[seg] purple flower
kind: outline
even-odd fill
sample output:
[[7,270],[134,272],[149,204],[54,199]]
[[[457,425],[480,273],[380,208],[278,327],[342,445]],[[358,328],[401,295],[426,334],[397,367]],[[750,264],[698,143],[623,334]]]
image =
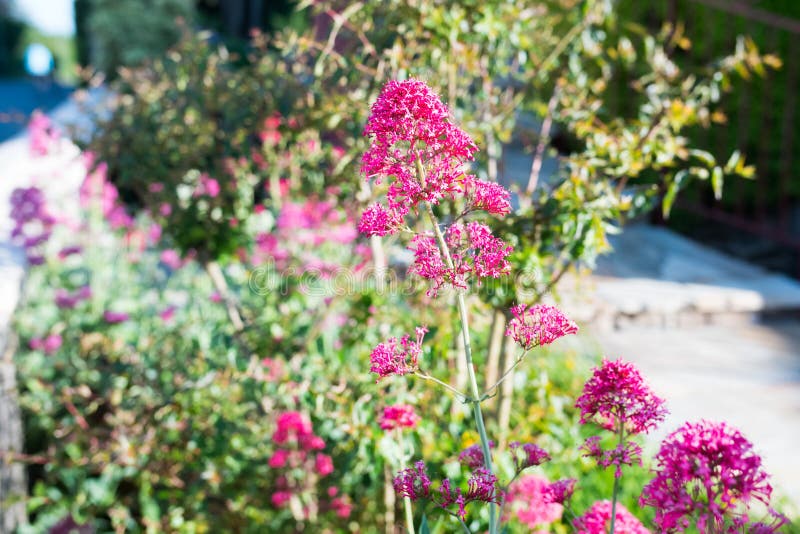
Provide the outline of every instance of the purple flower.
[[401,496],[410,498],[412,501],[429,496],[431,481],[428,476],[424,461],[418,461],[413,468],[401,470],[394,479],[393,484],[396,493]]
[[123,312],[105,311],[103,317],[106,322],[110,324],[116,324],[121,323],[126,321],[130,318],[129,314]]
[[82,247],[77,245],[73,246],[63,247],[58,253],[58,257],[62,260],[71,255],[80,254],[82,251]]
[[693,525],[701,532],[719,531],[727,523],[747,524],[747,510],[756,500],[768,506],[772,492],[767,473],[763,470],[761,457],[754,451],[751,443],[737,430],[724,423],[701,421],[697,423],[686,423],[664,440],[656,457],[655,477],[643,488],[640,505],[655,507],[655,524],[663,531],[685,531]]
[[642,451],[639,445],[631,441],[624,441],[612,449],[608,450],[603,449],[600,445],[600,436],[592,436],[587,439],[581,448],[584,452],[583,457],[594,457],[600,467],[607,468],[612,465],[616,466],[615,473],[615,477],[619,478],[622,473],[621,469],[622,465],[642,465],[641,457]]
[[544,493],[545,502],[552,503],[563,504],[568,501],[573,495],[576,483],[576,479],[568,478],[551,483]]
[[[480,443],[478,443],[468,447],[461,452],[458,458],[460,463],[468,468],[473,469],[484,467],[485,463],[484,455]],[[494,442],[490,441],[488,446],[494,447]]]
[[531,443],[521,444],[517,441],[509,443],[509,448],[513,457],[516,472],[519,473],[527,468],[540,465],[550,460],[550,455],[543,449],[535,444]]
[[503,494],[499,489],[497,483],[497,477],[485,468],[481,467],[473,471],[468,481],[468,490],[465,497],[467,502],[476,501],[499,503]]

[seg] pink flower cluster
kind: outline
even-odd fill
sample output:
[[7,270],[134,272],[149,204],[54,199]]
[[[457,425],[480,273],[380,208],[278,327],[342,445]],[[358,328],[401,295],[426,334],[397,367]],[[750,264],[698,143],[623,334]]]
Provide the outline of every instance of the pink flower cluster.
[[117,189],[107,178],[107,164],[102,162],[96,164],[93,153],[87,152],[84,156],[84,162],[88,172],[79,190],[79,195],[81,206],[86,209],[98,209],[108,222],[112,229],[127,228],[132,225],[133,220],[119,201],[119,194]]
[[[470,469],[476,469],[484,466],[485,462],[484,455],[480,443],[477,443],[464,449],[459,455],[458,459],[461,464]],[[495,445],[493,441],[489,441],[489,446],[492,447]]]
[[594,369],[593,374],[584,386],[582,394],[575,402],[581,413],[581,424],[593,422],[616,435],[614,449],[603,449],[600,436],[589,437],[582,447],[585,457],[594,457],[600,467],[607,468],[615,465],[615,478],[621,477],[623,465],[641,464],[641,448],[627,437],[649,432],[665,419],[667,412],[663,400],[655,395],[634,366],[621,360],[611,361],[604,359],[600,367]]
[[261,233],[256,236],[256,253],[253,259],[255,262],[264,261],[271,261],[280,269],[286,269],[293,258],[301,262],[303,270],[314,270],[325,274],[334,271],[340,266],[324,262],[320,259],[318,248],[324,244],[341,245],[349,245],[357,238],[357,229],[352,219],[332,202],[321,201],[311,198],[301,203],[288,201],[284,202],[277,216],[275,229],[268,233]]
[[[395,233],[402,227],[405,216],[420,203],[436,204],[445,199],[464,199],[467,205],[463,213],[480,210],[499,215],[510,213],[509,193],[499,184],[482,181],[466,173],[465,168],[477,149],[471,138],[450,121],[448,109],[434,92],[422,80],[389,81],[373,106],[365,131],[372,141],[362,160],[362,171],[377,182],[386,177],[393,177],[388,189],[386,206],[377,203],[366,209],[357,228],[367,235],[383,236]],[[434,282],[428,296],[435,296],[442,285],[449,284],[462,289],[467,287],[468,276],[497,278],[508,273],[510,267],[507,258],[512,249],[493,235],[488,227],[476,222],[452,224],[445,232],[448,247],[451,251],[452,266],[433,237],[429,235],[415,236],[410,247],[416,258],[410,271]]]
[[13,190],[10,198],[11,208],[10,218],[15,222],[11,234],[12,240],[24,248],[28,263],[32,265],[40,265],[44,263],[45,258],[41,248],[50,238],[55,219],[47,210],[43,192],[37,186],[27,188],[17,188]]
[[28,124],[29,141],[31,154],[38,157],[48,155],[53,147],[59,139],[61,134],[53,124],[48,116],[40,111],[34,111]]
[[565,316],[560,310],[552,306],[543,304],[537,304],[530,307],[524,304],[514,305],[510,310],[513,317],[509,322],[506,332],[506,336],[510,336],[521,346],[526,350],[549,344],[566,335],[578,333],[578,328],[576,324]]
[[550,486],[546,489],[544,498],[545,502],[552,503],[563,504],[571,499],[574,492],[577,481],[572,478],[568,478],[559,480],[550,484]]
[[410,248],[414,253],[415,260],[409,271],[433,282],[433,286],[428,292],[428,296],[435,296],[443,285],[449,284],[457,288],[466,289],[468,280],[472,275],[479,284],[482,278],[498,278],[508,273],[510,269],[510,265],[506,258],[512,252],[512,248],[499,239],[494,237],[486,225],[476,222],[469,222],[466,226],[460,223],[453,224],[449,227],[445,236],[453,264],[452,269],[447,266],[434,237],[420,235],[413,237]]
[[414,342],[409,335],[404,335],[399,341],[393,337],[375,347],[370,355],[371,366],[370,371],[378,375],[377,381],[391,375],[403,375],[415,372],[418,368],[418,358],[422,351],[422,341],[427,329],[423,327],[416,327],[416,338]]
[[[701,421],[697,423],[687,422],[664,440],[656,457],[655,477],[645,486],[640,501],[641,505],[652,506],[656,511],[655,524],[664,532],[682,532],[694,525],[700,532],[739,532],[749,520],[748,509],[756,500],[769,506],[772,489],[760,457],[753,449],[753,445],[737,430],[724,423]],[[775,532],[784,519],[774,513],[774,522],[772,526],[761,523],[757,525],[761,532]]]
[[517,520],[533,532],[537,534],[547,530],[536,530],[540,527],[545,527],[549,524],[559,520],[563,512],[563,505],[545,499],[550,484],[546,478],[539,475],[532,474],[521,477],[509,486],[506,500],[510,506],[510,510]]
[[325,442],[314,433],[310,420],[303,414],[293,411],[279,413],[276,423],[276,428],[272,436],[272,443],[278,447],[268,461],[269,466],[274,469],[288,469],[286,475],[279,477],[277,483],[277,490],[272,496],[273,505],[280,507],[287,503],[293,491],[299,487],[298,482],[290,479],[291,471],[299,469],[303,471],[315,473],[319,477],[324,477],[332,473],[334,469],[332,458],[328,455],[318,452],[325,448]]
[[35,337],[30,339],[29,343],[29,347],[34,350],[39,350],[49,355],[54,354],[62,346],[63,340],[59,334],[51,334],[43,338]]
[[464,519],[466,515],[466,505],[472,502],[479,501],[489,503],[500,503],[503,498],[503,492],[498,486],[497,477],[483,467],[479,467],[472,472],[468,480],[468,488],[466,492],[462,492],[461,488],[454,488],[452,482],[448,479],[442,480],[437,491],[431,492],[432,482],[427,473],[427,467],[423,461],[417,461],[412,468],[401,470],[394,478],[393,485],[397,494],[403,497],[407,497],[413,501],[424,499],[429,499],[441,508],[446,510],[455,505],[456,509],[455,514]]
[[614,532],[609,533],[612,511],[612,502],[605,500],[594,503],[582,516],[575,519],[574,524],[575,534],[651,534],[650,531],[620,503],[616,503],[616,510]]
[[90,286],[85,285],[72,292],[62,289],[56,289],[55,294],[54,301],[57,307],[61,309],[73,309],[80,303],[91,298],[92,294]]
[[533,443],[526,443],[522,444],[516,441],[509,443],[509,447],[515,466],[515,470],[517,474],[528,468],[540,465],[550,460],[550,455],[544,449]]
[[406,404],[396,404],[384,408],[383,413],[379,419],[379,424],[382,430],[392,430],[396,428],[407,428],[412,429],[416,427],[421,418],[416,413],[413,406]]
[[594,369],[593,374],[584,386],[582,394],[576,401],[576,406],[581,412],[581,423],[595,422],[607,430],[617,431],[620,424],[626,433],[637,434],[649,432],[665,419],[667,412],[664,400],[654,394],[634,365],[621,360],[611,361],[604,359],[600,367]]
[[603,449],[600,444],[601,436],[592,436],[587,439],[581,448],[584,452],[584,457],[594,457],[600,467],[607,468],[613,465],[615,466],[615,478],[621,477],[623,465],[642,465],[641,457],[642,451],[641,447],[633,441],[624,441],[612,449]]
[[[389,81],[374,104],[364,132],[372,141],[362,160],[362,173],[379,182],[382,177],[394,177],[387,194],[389,210],[401,218],[414,206],[421,202],[437,203],[442,199],[463,192],[464,163],[472,159],[477,147],[467,134],[449,121],[449,111],[436,94],[422,81],[412,79],[403,81]],[[424,172],[424,177],[419,175],[420,167]]]
[[430,495],[430,491],[431,481],[427,474],[427,467],[423,461],[419,461],[414,464],[414,467],[401,470],[395,477],[393,481],[393,486],[397,494],[415,501],[419,499],[426,498]]

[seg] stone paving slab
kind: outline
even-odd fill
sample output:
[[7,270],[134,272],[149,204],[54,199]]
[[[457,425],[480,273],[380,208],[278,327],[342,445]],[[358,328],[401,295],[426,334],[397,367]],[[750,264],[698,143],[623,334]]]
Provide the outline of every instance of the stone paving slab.
[[648,324],[675,325],[697,322],[709,322],[736,314],[744,316],[783,311],[800,310],[800,282],[747,263],[693,242],[665,228],[633,223],[611,239],[614,252],[598,260],[598,269],[588,278],[566,278],[559,287],[565,308],[573,312],[578,319],[585,322],[594,322],[617,328],[633,322]]

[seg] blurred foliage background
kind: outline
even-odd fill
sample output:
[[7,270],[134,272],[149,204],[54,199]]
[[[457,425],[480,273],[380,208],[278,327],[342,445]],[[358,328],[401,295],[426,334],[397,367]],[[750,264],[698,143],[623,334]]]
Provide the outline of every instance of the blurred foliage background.
[[[366,185],[358,170],[368,107],[386,80],[419,75],[434,86],[481,149],[474,172],[515,189],[515,210],[504,221],[487,221],[515,247],[514,270],[529,276],[510,284],[487,284],[471,294],[477,361],[489,384],[515,357],[502,335],[509,303],[545,300],[564,273],[586,271],[608,247],[607,237],[633,218],[670,211],[692,182],[714,200],[754,175],[752,164],[732,144],[710,142],[727,131],[745,91],[780,72],[778,57],[762,53],[756,39],[694,36],[692,26],[664,26],[666,13],[632,2],[549,0],[528,7],[498,0],[427,2],[307,2],[295,13],[287,2],[234,13],[223,11],[235,3],[160,0],[140,1],[78,0],[78,56],[113,79],[110,109],[96,110],[97,130],[82,146],[90,162],[86,183],[101,181],[101,199],[117,201],[122,212],[88,204],[78,228],[62,228],[54,235],[45,265],[32,271],[17,322],[21,348],[18,357],[32,490],[30,533],[70,520],[106,532],[300,532],[306,529],[335,532],[388,532],[401,510],[386,479],[399,467],[375,418],[386,403],[411,402],[424,418],[420,429],[407,437],[415,458],[425,458],[433,471],[459,479],[458,452],[476,440],[466,407],[414,380],[374,381],[367,371],[369,350],[390,335],[403,335],[420,323],[429,325],[423,369],[460,388],[458,325],[447,299],[431,302],[406,276],[402,242],[360,239],[354,232],[359,212],[379,191]],[[582,480],[574,505],[578,513],[611,491],[612,472],[597,472],[576,449],[590,429],[579,427],[573,401],[598,354],[584,346],[563,343],[526,361],[489,406],[501,467],[510,468],[503,448],[510,439],[537,441],[555,457],[542,471],[551,479],[574,475]],[[268,467],[277,413],[296,410],[308,416],[335,464],[330,478],[312,476],[300,466],[282,471]],[[558,167],[548,173],[504,164],[509,149],[555,158]],[[623,503],[644,521],[650,512],[635,505],[646,467],[626,472]],[[298,505],[283,508],[271,501],[273,488],[292,483]],[[57,291],[75,292],[88,285],[92,296],[73,306],[58,305]],[[388,267],[387,279],[365,275],[355,287],[341,272],[369,274],[376,267]],[[353,505],[346,518],[332,507],[332,487]],[[57,335],[63,341],[53,350],[38,349],[35,340]],[[452,530],[450,519],[430,514],[436,533]],[[61,257],[63,246],[81,246],[82,253]],[[440,206],[440,217],[454,217],[459,209]],[[476,513],[469,521],[478,529],[487,518]],[[124,321],[109,321],[108,311],[127,314]],[[265,31],[249,34],[253,20]]]

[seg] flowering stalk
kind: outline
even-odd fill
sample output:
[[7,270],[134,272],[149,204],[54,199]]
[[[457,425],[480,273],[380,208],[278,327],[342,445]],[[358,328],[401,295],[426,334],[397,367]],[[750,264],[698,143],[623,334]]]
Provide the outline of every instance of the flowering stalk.
[[[618,496],[621,476],[621,472],[619,477],[615,475],[612,493],[611,515],[610,524],[610,534],[614,534],[615,528],[616,517]],[[620,419],[618,426],[618,447],[622,449],[624,442],[625,434],[624,425]]]
[[[403,496],[406,526],[408,534],[415,534],[414,522],[412,504],[411,499],[407,496]],[[400,458],[400,468],[404,470],[407,466],[408,457],[403,447],[404,443],[403,437],[401,431],[401,427],[399,425],[394,429],[397,442],[400,446],[401,451]]]
[[[494,474],[490,450],[490,445],[480,404],[481,398],[476,378],[472,356],[468,316],[463,289],[458,289],[456,296],[460,319],[470,391],[472,398],[467,400],[473,404],[473,412],[479,436],[484,458],[484,465],[490,474]],[[435,235],[446,261],[448,268],[454,270],[454,265],[448,245],[440,229],[438,220],[434,213],[430,204],[426,202],[425,206],[434,229]],[[489,533],[494,534],[498,531],[497,512],[497,505],[491,501],[489,511]],[[421,183],[425,183],[424,170],[418,159],[418,170]]]

